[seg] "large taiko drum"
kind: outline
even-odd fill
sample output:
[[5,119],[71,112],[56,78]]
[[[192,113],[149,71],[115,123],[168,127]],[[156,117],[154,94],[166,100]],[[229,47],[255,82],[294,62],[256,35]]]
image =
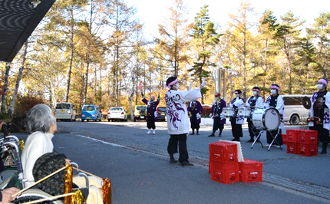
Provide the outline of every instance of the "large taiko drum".
[[273,130],[277,130],[280,125],[280,115],[277,109],[273,108],[258,108],[254,110],[252,114],[252,122],[256,129],[257,128],[259,130],[268,130],[266,129]]

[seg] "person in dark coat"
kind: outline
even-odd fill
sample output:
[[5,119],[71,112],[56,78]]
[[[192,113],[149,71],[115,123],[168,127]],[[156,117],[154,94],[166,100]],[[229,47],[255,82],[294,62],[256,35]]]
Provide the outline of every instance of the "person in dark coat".
[[192,131],[191,135],[194,135],[194,131],[196,128],[196,134],[199,135],[199,131],[201,120],[201,114],[203,110],[203,108],[200,102],[196,100],[195,101],[191,101],[189,104],[187,111],[190,112],[190,116],[191,114],[190,120]]
[[155,133],[156,125],[155,127],[155,122],[157,119],[157,113],[156,109],[158,105],[160,100],[160,96],[158,94],[158,98],[156,102],[155,100],[155,96],[152,95],[150,98],[150,101],[148,101],[142,93],[143,98],[142,100],[147,106],[147,113],[146,118],[148,131],[147,134],[149,134],[151,133],[151,129],[153,130],[152,134],[157,134]]
[[224,128],[224,124],[226,123],[226,118],[221,118],[220,116],[224,107],[226,107],[226,102],[222,99],[220,98],[221,94],[220,93],[216,93],[218,94],[215,94],[215,100],[212,106],[210,115],[213,119],[213,129],[212,134],[207,137],[213,137],[215,136],[215,132],[219,129],[219,137],[221,137],[222,132]]

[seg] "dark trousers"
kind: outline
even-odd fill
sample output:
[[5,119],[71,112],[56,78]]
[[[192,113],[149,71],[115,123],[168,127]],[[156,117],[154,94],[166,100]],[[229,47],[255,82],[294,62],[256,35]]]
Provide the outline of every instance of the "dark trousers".
[[[271,144],[272,140],[274,139],[273,137],[275,137],[278,131],[278,130],[279,129],[270,131],[272,135],[272,137],[269,132],[267,131],[266,135],[267,137],[267,143],[270,144]],[[278,145],[283,145],[282,135],[282,131],[280,128],[279,133],[279,134],[273,144]]]
[[170,155],[178,152],[177,149],[179,144],[179,162],[188,161],[189,155],[188,157],[187,144],[186,145],[187,138],[187,134],[182,134],[178,135],[170,135],[170,138],[168,144],[167,150]]
[[239,141],[241,136],[242,137],[243,137],[242,124],[236,124],[236,118],[232,118],[231,120],[232,134],[235,140]]
[[220,119],[221,121],[220,117],[214,117],[213,120],[213,135],[219,128],[219,134],[221,134],[223,129],[224,129],[224,124],[220,124]]
[[256,129],[253,124],[251,120],[251,119],[246,120],[248,121],[248,128],[251,139],[252,140],[254,140],[254,136],[257,137],[259,135],[260,131],[261,130]]
[[150,116],[148,121],[147,119],[147,128],[150,129],[155,129],[156,128],[155,125],[155,118],[151,116],[151,118]]
[[325,142],[329,143],[330,142],[329,131],[330,130],[324,129],[322,123],[321,125],[317,125],[315,123],[313,127],[309,127],[309,129],[318,131],[318,135],[319,141],[323,143]]

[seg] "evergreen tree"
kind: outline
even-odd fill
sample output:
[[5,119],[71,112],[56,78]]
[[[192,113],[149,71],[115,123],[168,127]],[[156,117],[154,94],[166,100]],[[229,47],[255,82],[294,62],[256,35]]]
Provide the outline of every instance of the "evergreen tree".
[[[204,76],[206,79],[210,77],[210,68],[216,66],[214,62],[210,58],[215,54],[211,52],[215,45],[219,43],[219,39],[222,34],[218,34],[214,26],[214,23],[209,20],[208,9],[208,5],[204,5],[201,10],[197,15],[192,29],[192,34],[190,35],[193,39],[194,46],[198,52],[197,55],[197,60],[193,62],[193,66],[188,70],[194,78],[198,80],[201,85],[202,79]],[[204,88],[202,91],[202,103],[204,103],[204,95],[208,89]]]

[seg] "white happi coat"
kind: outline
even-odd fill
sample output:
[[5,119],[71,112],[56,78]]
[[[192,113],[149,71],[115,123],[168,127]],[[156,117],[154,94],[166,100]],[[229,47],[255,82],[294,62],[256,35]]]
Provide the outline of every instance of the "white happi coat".
[[189,133],[189,120],[188,113],[186,105],[186,102],[192,101],[201,98],[201,92],[199,88],[187,91],[185,91],[169,90],[166,94],[165,98],[166,102],[166,115],[167,119],[168,133],[171,135],[185,134]]
[[[278,111],[280,115],[280,124],[279,128],[282,129],[284,128],[284,100],[282,96],[280,95],[279,94],[277,99],[276,106],[277,107],[275,107]],[[266,104],[270,105],[271,96],[269,96],[266,100]]]
[[[325,106],[324,110],[323,127],[325,129],[330,130],[330,122],[329,118],[330,112],[329,110],[330,106],[330,94],[328,91],[324,97],[325,101],[326,108]],[[314,111],[313,107],[315,102],[318,95],[318,92],[316,92],[312,95],[311,100],[311,108],[309,109],[310,117],[314,116]],[[309,122],[309,126],[314,126],[314,122]]]
[[[233,105],[237,107],[237,108],[244,107],[244,99],[240,98],[234,98],[231,102],[229,107],[233,108]],[[236,119],[236,124],[244,124],[244,117],[242,116],[237,116]]]
[[[262,108],[264,106],[263,102],[263,98],[260,96],[259,96],[256,102],[255,107],[256,108]],[[250,106],[250,102],[253,98],[255,101],[256,96],[251,96],[253,97],[250,97],[246,103],[246,106],[250,108],[252,108]]]

